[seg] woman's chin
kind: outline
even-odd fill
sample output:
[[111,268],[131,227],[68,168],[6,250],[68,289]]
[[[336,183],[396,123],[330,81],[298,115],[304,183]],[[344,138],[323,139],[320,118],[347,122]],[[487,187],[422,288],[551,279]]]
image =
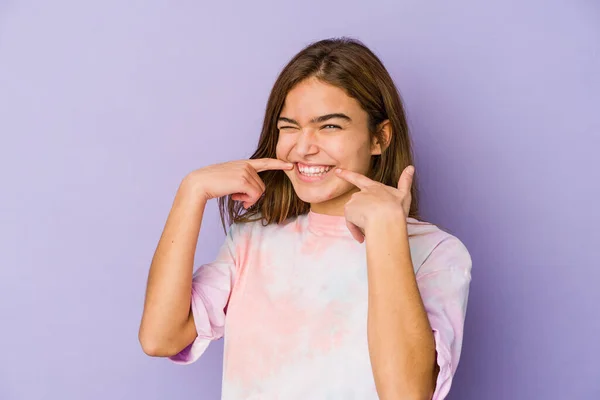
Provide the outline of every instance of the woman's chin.
[[339,195],[334,190],[327,191],[322,188],[318,189],[316,188],[312,190],[307,188],[296,188],[296,194],[303,202],[308,203],[312,205],[326,203],[336,199]]

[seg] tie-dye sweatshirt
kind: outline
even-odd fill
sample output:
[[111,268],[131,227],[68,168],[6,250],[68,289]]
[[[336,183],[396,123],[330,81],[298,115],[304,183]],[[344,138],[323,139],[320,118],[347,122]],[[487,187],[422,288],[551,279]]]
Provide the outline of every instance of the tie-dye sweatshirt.
[[[171,359],[178,363],[186,364],[196,361],[211,341],[225,337],[222,390],[222,398],[227,400],[256,399],[267,400],[378,399],[370,362],[367,335],[368,286],[367,281],[366,246],[354,240],[347,228],[345,218],[309,212],[286,223],[264,226],[260,221],[232,225],[215,261],[201,266],[194,272],[192,294],[192,310],[198,335],[194,342]],[[458,238],[427,223],[408,217],[407,222],[411,255],[418,285],[435,338],[439,368],[434,400],[445,399],[459,360],[471,273],[471,258],[466,248]]]

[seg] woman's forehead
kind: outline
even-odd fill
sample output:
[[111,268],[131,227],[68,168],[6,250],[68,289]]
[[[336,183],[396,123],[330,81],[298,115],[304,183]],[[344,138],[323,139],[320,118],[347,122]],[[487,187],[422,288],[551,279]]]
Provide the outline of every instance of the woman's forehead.
[[349,122],[355,121],[365,117],[366,113],[362,109],[357,100],[347,95],[344,90],[332,85],[317,81],[308,81],[299,84],[288,92],[280,116],[285,118],[290,119],[303,123],[311,123],[322,121],[324,116],[328,116],[337,115]]

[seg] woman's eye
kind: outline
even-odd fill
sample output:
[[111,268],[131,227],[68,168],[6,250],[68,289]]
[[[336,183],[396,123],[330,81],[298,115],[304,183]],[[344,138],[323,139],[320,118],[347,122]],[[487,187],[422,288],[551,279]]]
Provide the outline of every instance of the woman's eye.
[[278,128],[280,131],[285,130],[290,130],[295,129],[294,127],[290,126],[281,126]]

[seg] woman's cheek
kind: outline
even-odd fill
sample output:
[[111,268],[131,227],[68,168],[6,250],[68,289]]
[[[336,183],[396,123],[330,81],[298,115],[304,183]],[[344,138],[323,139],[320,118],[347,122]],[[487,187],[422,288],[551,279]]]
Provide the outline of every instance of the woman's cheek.
[[279,141],[276,146],[276,158],[279,159],[283,160],[285,159],[285,155],[282,150],[282,147]]
[[289,152],[290,152],[292,145],[289,140],[284,137],[280,136],[277,143],[276,148],[276,156],[278,159],[287,160],[289,156]]

